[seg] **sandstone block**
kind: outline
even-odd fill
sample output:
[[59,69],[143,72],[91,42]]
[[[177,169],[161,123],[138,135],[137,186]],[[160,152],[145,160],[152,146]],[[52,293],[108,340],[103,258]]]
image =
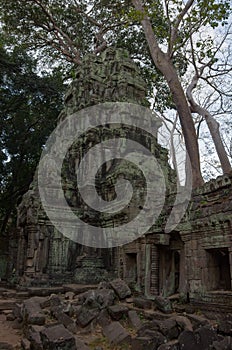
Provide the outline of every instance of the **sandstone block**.
[[131,343],[131,337],[127,331],[125,329],[119,322],[115,321],[116,322],[113,322],[109,325],[103,328],[103,332],[104,336],[108,339],[110,343],[117,345],[123,344],[127,344]]
[[133,339],[132,340],[132,349],[135,350],[142,350],[146,349],[147,350],[151,350],[155,349],[155,345],[153,340],[151,338],[147,337],[137,337]]
[[161,296],[157,296],[155,299],[155,303],[158,309],[165,313],[170,313],[172,312],[172,308],[170,300]]
[[42,325],[45,324],[45,315],[38,302],[32,298],[30,299],[28,299],[23,302],[23,312],[22,310],[23,316],[23,321],[28,324],[38,325]]
[[124,299],[128,297],[132,294],[130,289],[126,283],[126,282],[120,279],[116,279],[111,282],[110,283],[115,292],[118,296],[120,299]]
[[137,331],[142,325],[142,323],[136,311],[135,310],[131,310],[128,312],[128,316],[130,323],[134,329],[135,328]]
[[41,338],[44,349],[55,350],[76,350],[76,345],[74,336],[63,326],[63,325],[59,324],[58,325],[54,325],[46,327],[40,332],[41,336]]
[[127,316],[128,312],[128,308],[122,305],[120,305],[116,304],[118,305],[109,306],[108,309],[109,314],[113,319],[117,321],[121,319],[123,316]]

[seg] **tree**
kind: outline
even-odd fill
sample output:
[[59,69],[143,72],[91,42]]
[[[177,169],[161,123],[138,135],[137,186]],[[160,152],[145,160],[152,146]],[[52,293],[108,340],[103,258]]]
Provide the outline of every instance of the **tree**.
[[31,182],[40,157],[42,147],[45,143],[47,138],[56,125],[57,116],[61,108],[62,104],[63,83],[59,72],[49,75],[39,75],[36,72],[36,61],[28,56],[20,47],[8,52],[1,41],[0,50],[0,107],[1,111],[0,130],[0,142],[1,146],[0,161],[0,182],[1,186],[0,197],[0,204],[1,210],[0,214],[1,232],[4,232],[10,221],[14,220],[16,207],[21,197],[27,190]]
[[[223,173],[228,173],[231,169],[230,161],[219,130],[220,126],[213,114],[229,112],[231,113],[231,108],[228,109],[227,103],[224,101],[232,98],[232,92],[227,81],[226,88],[223,81],[227,80],[229,75],[231,77],[232,68],[230,64],[231,59],[229,46],[227,49],[227,53],[225,58],[223,54],[223,45],[227,38],[227,43],[231,32],[231,24],[226,30],[225,34],[221,35],[221,39],[217,45],[216,41],[212,42],[211,38],[206,38],[205,42],[197,42],[197,45],[200,51],[194,48],[193,39],[194,38],[190,37],[190,56],[191,62],[194,68],[194,73],[186,92],[187,97],[190,104],[191,111],[201,116],[206,122],[215,146],[216,151],[222,167]],[[193,91],[197,88],[201,79],[204,83],[204,87],[208,93],[208,95],[203,105],[200,101],[202,98],[197,102],[193,95]],[[207,47],[207,51],[202,49]],[[214,106],[214,112],[212,107],[212,106]],[[207,110],[207,105],[209,106]]]
[[[149,79],[153,76],[158,83],[157,90],[161,92],[162,100],[166,102],[165,106],[175,106],[179,116],[193,172],[193,186],[196,187],[202,184],[198,144],[190,105],[185,93],[182,77],[187,68],[185,49],[190,42],[192,35],[202,28],[210,27],[214,29],[219,23],[226,24],[230,9],[229,1],[215,0],[189,0],[185,2],[175,0],[162,2],[157,0],[149,1],[136,0],[112,1],[101,0],[97,1],[85,1],[69,0],[68,2],[60,0],[51,0],[47,1],[41,0],[19,1],[1,0],[0,7],[2,13],[1,18],[5,30],[17,37],[28,47],[41,47],[44,54],[48,50],[53,57],[57,57],[57,53],[63,55],[67,61],[80,64],[82,56],[87,52],[98,52],[104,49],[106,45],[119,45],[128,48],[132,56],[142,62],[145,71],[149,73]],[[164,96],[169,96],[165,100]]]

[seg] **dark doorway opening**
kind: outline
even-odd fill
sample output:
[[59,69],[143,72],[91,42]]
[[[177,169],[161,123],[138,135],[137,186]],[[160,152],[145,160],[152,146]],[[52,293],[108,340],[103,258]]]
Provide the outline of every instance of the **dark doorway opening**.
[[126,277],[127,281],[133,284],[134,282],[134,285],[137,281],[137,254],[135,253],[127,253],[126,256]]
[[222,248],[218,249],[211,249],[207,250],[208,273],[208,277],[207,288],[209,290],[231,290],[231,275],[230,270],[229,253],[228,248]]

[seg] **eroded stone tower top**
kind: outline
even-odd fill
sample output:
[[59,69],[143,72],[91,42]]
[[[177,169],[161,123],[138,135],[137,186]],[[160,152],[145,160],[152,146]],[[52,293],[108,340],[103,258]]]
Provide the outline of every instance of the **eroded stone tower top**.
[[[75,77],[68,90],[65,97],[65,110],[66,114],[70,114],[87,107],[95,105],[104,102],[129,102],[147,106],[146,95],[147,88],[145,83],[141,76],[139,68],[136,64],[129,56],[128,52],[123,49],[108,48],[98,56],[91,54],[84,57],[82,63],[76,70]],[[64,117],[64,110],[61,116],[62,120]]]

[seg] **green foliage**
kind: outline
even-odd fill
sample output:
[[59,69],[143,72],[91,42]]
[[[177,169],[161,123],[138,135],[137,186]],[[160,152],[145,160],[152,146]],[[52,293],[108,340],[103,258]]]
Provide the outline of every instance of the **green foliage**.
[[40,157],[42,147],[46,141],[47,138],[55,126],[57,117],[61,108],[63,87],[61,76],[59,71],[55,72],[51,75],[39,75],[36,72],[37,65],[35,60],[31,58],[19,47],[15,47],[13,51],[7,52],[2,42],[0,49],[0,107],[1,111],[0,128],[0,142],[1,146],[0,161],[0,182],[1,186],[0,199],[0,218],[3,230],[15,211],[16,206],[22,195],[28,188],[31,181]]

